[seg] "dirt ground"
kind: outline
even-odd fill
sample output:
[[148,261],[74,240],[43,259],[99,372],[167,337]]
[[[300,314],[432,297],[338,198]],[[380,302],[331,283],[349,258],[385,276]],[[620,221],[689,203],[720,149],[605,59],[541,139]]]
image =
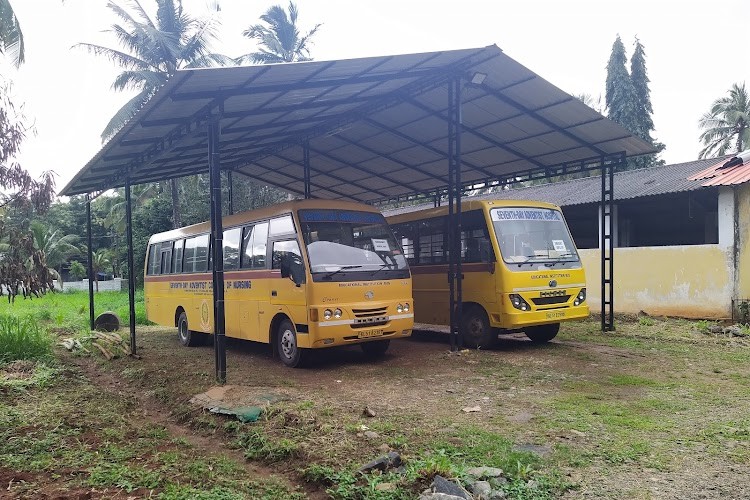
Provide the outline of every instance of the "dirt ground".
[[[534,345],[521,334],[505,337],[492,350],[451,352],[447,337],[431,331],[418,331],[409,339],[394,341],[383,359],[369,360],[356,346],[318,351],[306,368],[290,370],[271,357],[268,346],[229,339],[227,353],[227,383],[240,386],[254,395],[282,394],[287,402],[306,403],[340,425],[324,426],[320,436],[307,438],[305,460],[341,465],[367,462],[384,443],[399,443],[404,456],[437,439],[453,439],[466,445],[467,437],[456,430],[490,432],[504,435],[518,447],[539,455],[545,467],[555,468],[571,486],[563,498],[750,498],[750,342],[705,336],[694,332],[687,322],[665,320],[645,327],[637,322],[620,323],[617,334],[602,335],[594,321],[564,326],[559,337],[546,345]],[[216,385],[213,347],[181,348],[174,329],[145,327],[138,330],[138,359],[124,358],[112,360],[66,357],[81,368],[87,378],[105,390],[136,395],[144,419],[166,426],[170,434],[188,440],[200,453],[228,455],[245,464],[249,476],[275,475],[291,485],[302,484],[309,498],[327,498],[322,488],[304,484],[299,475],[300,461],[267,463],[246,460],[213,430],[200,424],[216,418],[189,404],[190,398]],[[356,429],[363,424],[378,431],[381,437],[368,440]],[[376,417],[363,417],[365,407]]]

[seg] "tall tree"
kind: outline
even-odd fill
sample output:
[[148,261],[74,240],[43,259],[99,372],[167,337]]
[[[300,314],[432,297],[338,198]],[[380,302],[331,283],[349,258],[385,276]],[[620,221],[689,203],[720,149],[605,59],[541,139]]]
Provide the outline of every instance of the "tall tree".
[[732,152],[742,152],[750,143],[750,97],[743,82],[742,84],[733,84],[729,91],[727,96],[719,98],[713,102],[710,111],[702,116],[699,121],[699,127],[704,130],[699,137],[705,147],[700,151],[700,158],[707,158],[713,156],[720,156]]
[[632,130],[636,135],[656,148],[659,152],[630,159],[630,165],[634,168],[640,168],[649,167],[664,163],[663,160],[658,160],[657,155],[664,149],[664,145],[655,141],[651,134],[655,129],[652,117],[653,109],[650,97],[649,80],[647,75],[645,50],[639,39],[636,36],[634,52],[631,61],[631,69],[630,74],[636,98],[635,117],[635,124],[636,130]]
[[32,210],[43,211],[49,208],[54,194],[54,178],[51,172],[43,173],[41,180],[36,180],[13,159],[19,152],[28,129],[22,110],[16,107],[11,99],[11,85],[0,77],[0,240],[4,245],[4,250],[0,252],[0,295],[7,294],[11,302],[19,292],[26,296],[34,295],[39,296],[52,288],[52,279],[44,262],[43,255],[34,248],[28,225]]
[[275,5],[269,8],[259,19],[266,24],[254,24],[242,33],[245,37],[258,41],[259,46],[258,50],[240,57],[236,60],[240,63],[249,61],[262,64],[279,63],[311,60],[309,49],[313,37],[322,24],[317,24],[307,33],[302,35],[297,27],[298,13],[297,6],[290,0],[287,13],[281,5]]
[[653,110],[650,99],[649,81],[646,69],[644,47],[636,37],[634,54],[631,60],[631,72],[627,71],[627,58],[623,43],[618,35],[613,45],[611,54],[607,66],[605,101],[608,117],[657,149],[657,153],[629,159],[625,169],[641,168],[665,163],[657,158],[657,154],[664,149],[664,145],[655,142],[651,135],[654,128],[652,116]]
[[637,133],[637,94],[631,78],[626,68],[627,58],[623,43],[618,35],[613,45],[611,54],[606,68],[607,72],[605,94],[605,103],[607,110],[607,116],[633,133]]
[[[129,2],[132,12],[110,0],[107,5],[123,23],[112,25],[110,32],[114,34],[123,50],[86,43],[76,44],[92,53],[106,57],[123,69],[112,84],[115,91],[138,90],[137,94],[116,112],[101,134],[103,142],[112,137],[151,97],[178,69],[214,66],[234,63],[231,58],[210,52],[210,43],[216,39],[219,22],[217,15],[220,10],[218,4],[213,4],[211,14],[202,18],[194,18],[183,11],[182,0],[155,0],[157,5],[156,18],[152,19],[137,0]],[[181,223],[176,179],[171,181],[173,201],[173,226],[180,227]]]
[[9,52],[12,64],[17,67],[21,65],[25,59],[25,50],[23,34],[18,20],[10,3],[10,0],[0,0],[0,54]]

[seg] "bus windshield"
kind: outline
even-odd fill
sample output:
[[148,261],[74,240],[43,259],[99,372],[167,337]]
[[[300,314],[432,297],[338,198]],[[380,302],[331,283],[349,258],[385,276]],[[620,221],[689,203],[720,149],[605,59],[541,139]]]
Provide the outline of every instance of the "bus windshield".
[[409,276],[408,266],[404,256],[383,216],[377,213],[340,210],[299,210],[298,216],[309,259],[310,270],[314,281],[353,281],[404,278]]
[[554,263],[579,262],[579,257],[561,212],[555,209],[527,207],[507,207],[491,209],[491,218],[498,241],[503,260],[507,263]]

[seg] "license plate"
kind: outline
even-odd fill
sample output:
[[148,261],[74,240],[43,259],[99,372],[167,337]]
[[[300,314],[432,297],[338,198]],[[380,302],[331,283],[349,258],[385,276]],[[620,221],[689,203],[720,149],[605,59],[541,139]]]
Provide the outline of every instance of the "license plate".
[[565,316],[565,312],[547,312],[546,314],[546,318],[549,319],[553,319],[564,318]]
[[364,338],[368,338],[382,336],[385,330],[381,329],[373,329],[371,330],[366,330],[358,333],[358,338],[362,339]]

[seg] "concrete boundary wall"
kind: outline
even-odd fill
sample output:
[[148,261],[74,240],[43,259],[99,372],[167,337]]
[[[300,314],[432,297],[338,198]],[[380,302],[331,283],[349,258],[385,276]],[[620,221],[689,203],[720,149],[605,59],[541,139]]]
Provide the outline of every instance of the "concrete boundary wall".
[[[679,246],[619,248],[614,248],[614,311],[622,313],[636,313],[643,311],[650,315],[663,315],[689,318],[722,319],[731,317],[731,303],[734,291],[733,250],[719,245]],[[592,312],[599,313],[601,308],[601,272],[600,253],[598,249],[581,249],[580,253],[586,272],[588,302]]]
[[[115,279],[103,281],[99,280],[99,292],[110,291],[122,291],[127,290],[127,280],[120,278],[113,278]],[[77,290],[84,291],[88,291],[88,279],[84,279],[83,281],[64,282],[62,290],[67,291]],[[55,286],[56,290],[60,290],[60,283],[55,279]],[[96,292],[96,282],[94,285],[94,289]]]

